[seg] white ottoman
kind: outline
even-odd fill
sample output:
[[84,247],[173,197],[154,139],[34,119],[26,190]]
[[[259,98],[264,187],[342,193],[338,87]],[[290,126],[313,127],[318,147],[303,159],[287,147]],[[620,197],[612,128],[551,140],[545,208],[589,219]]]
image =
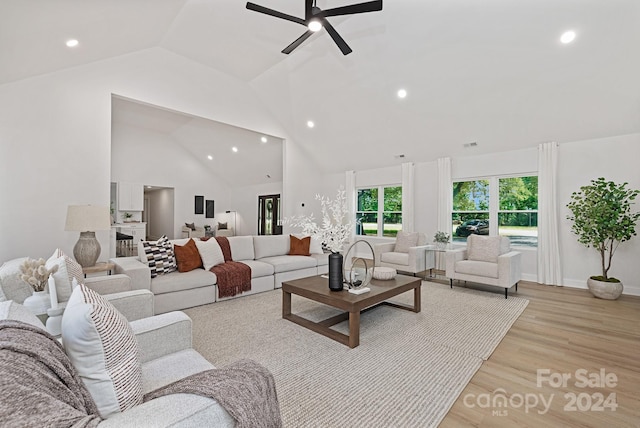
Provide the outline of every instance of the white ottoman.
[[388,267],[375,267],[374,274],[373,272],[373,277],[374,279],[383,280],[390,280],[394,278],[395,278],[396,274],[397,274],[396,269]]

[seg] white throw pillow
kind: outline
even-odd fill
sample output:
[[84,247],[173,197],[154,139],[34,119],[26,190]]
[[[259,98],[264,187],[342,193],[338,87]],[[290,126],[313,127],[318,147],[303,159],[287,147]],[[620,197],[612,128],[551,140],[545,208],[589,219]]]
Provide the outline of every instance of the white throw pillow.
[[137,341],[129,323],[106,299],[83,284],[79,284],[72,293],[63,315],[61,328],[63,344],[66,352],[95,402],[101,417],[106,418],[113,414],[127,410],[141,404],[143,399],[142,380],[142,371]]
[[501,243],[501,236],[483,236],[472,234],[467,239],[468,260],[481,261],[495,263],[497,263],[500,253]]
[[204,269],[209,271],[212,267],[225,262],[223,253],[216,239],[211,238],[206,241],[204,241],[197,239],[195,241],[198,251],[202,260]]
[[[309,253],[312,254],[324,254],[321,241],[319,239],[312,236],[310,242]],[[304,237],[310,236],[300,233],[292,235],[296,237],[296,238],[301,239],[306,238]]]
[[54,265],[58,265],[58,271],[52,275],[55,281],[55,285],[58,302],[67,302],[72,292],[72,282],[74,278],[79,282],[83,282],[84,276],[81,265],[79,264],[68,256],[60,249],[56,249],[51,257],[47,260],[45,265],[47,269],[51,269]]
[[418,238],[418,232],[407,232],[399,231],[397,235],[395,247],[394,252],[405,253],[409,253],[409,248],[417,246]]

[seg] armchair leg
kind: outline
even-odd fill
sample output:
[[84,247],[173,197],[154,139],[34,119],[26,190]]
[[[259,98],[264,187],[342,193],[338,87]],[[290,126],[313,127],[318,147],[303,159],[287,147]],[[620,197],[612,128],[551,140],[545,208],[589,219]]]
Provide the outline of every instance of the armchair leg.
[[505,299],[507,299],[508,295],[508,290],[509,289],[505,288]]
[[452,290],[453,286],[453,280],[454,279],[450,278],[450,287]]
[[518,282],[516,282],[515,286],[515,290],[517,293],[518,289]]

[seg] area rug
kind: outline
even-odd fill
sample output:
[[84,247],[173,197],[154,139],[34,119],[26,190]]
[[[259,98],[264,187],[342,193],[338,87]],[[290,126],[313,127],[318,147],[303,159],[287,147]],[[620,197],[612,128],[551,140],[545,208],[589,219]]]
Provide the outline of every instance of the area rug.
[[[281,318],[281,289],[185,310],[193,320],[194,347],[216,366],[222,366],[241,358],[254,359],[268,368],[274,375],[285,427],[434,427],[438,425],[481,365],[490,355],[528,304],[528,300],[512,296],[507,299],[501,294],[468,289],[429,282],[422,282],[422,311],[418,314],[385,306],[378,307],[361,315],[360,346],[353,349]],[[297,296],[292,297],[292,311],[308,319],[322,320],[339,312],[333,309]],[[408,304],[412,302],[413,293],[406,293],[391,300]],[[335,326],[336,330],[347,333],[349,325],[345,322]]]

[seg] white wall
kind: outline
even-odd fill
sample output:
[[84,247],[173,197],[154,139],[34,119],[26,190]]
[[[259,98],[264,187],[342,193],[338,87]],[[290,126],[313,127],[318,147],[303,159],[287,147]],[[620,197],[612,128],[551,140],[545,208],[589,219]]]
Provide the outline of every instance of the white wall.
[[[58,247],[71,255],[78,233],[64,231],[66,209],[69,204],[91,204],[108,206],[110,201],[111,115],[111,93],[172,109],[273,135],[287,136],[245,83],[159,48],[142,51],[0,86],[0,199],[2,206],[0,213],[0,261],[22,256],[47,257]],[[96,233],[102,247],[101,261],[107,259],[109,248],[109,231]],[[189,197],[176,193],[176,203]],[[155,165],[157,169],[168,165]]]
[[[592,248],[587,248],[578,243],[576,236],[571,231],[571,222],[565,218],[570,212],[566,207],[572,192],[578,191],[580,186],[588,185],[592,179],[600,177],[620,183],[627,181],[631,189],[640,189],[640,173],[638,167],[640,156],[640,134],[629,135],[559,144],[559,161],[558,200],[560,229],[559,234],[562,266],[565,285],[586,288],[586,281],[589,276],[600,274],[600,257],[598,252]],[[640,237],[636,236],[630,241],[621,244],[616,251],[609,274],[623,281],[625,294],[640,295]],[[640,201],[636,200],[633,208],[636,212],[640,210]],[[640,224],[638,224],[635,231],[640,232]]]
[[[237,227],[236,234],[241,235],[258,235],[258,196],[265,195],[280,194],[282,198],[283,188],[283,182],[274,182],[257,185],[234,188],[231,194],[231,201],[228,209],[237,211]],[[228,224],[233,225],[233,214],[225,214],[231,222]]]
[[204,196],[206,200],[215,200],[216,208],[228,205],[229,186],[226,182],[203,165],[201,161],[180,146],[167,134],[124,124],[114,124],[112,131],[111,180],[137,183],[162,187],[170,187],[174,189],[174,211],[172,228],[161,232],[167,236],[181,237],[181,229],[184,223],[194,223],[199,227],[209,222],[212,226],[217,219],[206,219],[204,214],[194,214],[194,196],[199,195]]

